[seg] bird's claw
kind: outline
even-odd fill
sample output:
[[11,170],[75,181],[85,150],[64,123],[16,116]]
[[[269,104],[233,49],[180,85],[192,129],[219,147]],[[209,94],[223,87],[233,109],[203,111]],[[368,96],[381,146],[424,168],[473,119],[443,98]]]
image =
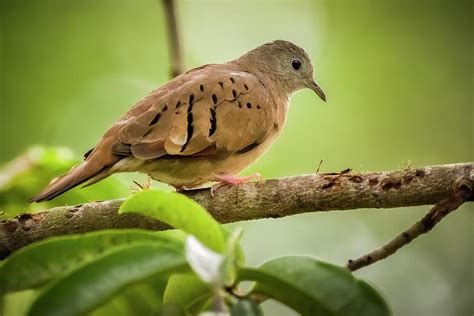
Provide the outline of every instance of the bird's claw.
[[215,180],[219,182],[217,183],[212,186],[210,191],[211,197],[214,197],[216,192],[223,187],[227,186],[231,186],[240,184],[245,183],[252,180],[263,180],[263,176],[259,173],[255,173],[248,176],[238,177],[231,175],[226,174],[222,174],[216,175]]
[[145,183],[141,184],[136,181],[133,181],[133,182],[136,186],[135,188],[133,185],[128,188],[134,193],[139,192],[141,191],[150,189],[152,184],[151,183],[151,177],[148,177]]

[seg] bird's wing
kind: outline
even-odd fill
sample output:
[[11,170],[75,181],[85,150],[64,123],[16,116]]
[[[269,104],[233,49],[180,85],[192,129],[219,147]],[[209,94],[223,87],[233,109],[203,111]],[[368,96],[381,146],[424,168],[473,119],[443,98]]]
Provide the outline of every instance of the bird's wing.
[[201,157],[213,155],[216,151],[223,150],[230,152],[250,150],[264,140],[270,132],[275,121],[275,106],[271,100],[269,92],[256,76],[250,73],[221,68],[212,64],[179,77],[153,92],[123,116],[112,128],[115,140],[111,147],[113,155],[122,156],[132,156],[144,160],[170,155]]

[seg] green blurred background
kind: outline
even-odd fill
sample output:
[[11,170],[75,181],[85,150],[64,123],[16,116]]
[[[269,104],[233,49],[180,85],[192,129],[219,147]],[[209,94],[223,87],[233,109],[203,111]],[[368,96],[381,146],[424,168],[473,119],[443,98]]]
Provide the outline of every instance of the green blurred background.
[[[177,10],[188,69],[206,63],[227,61],[267,41],[281,38],[293,41],[308,50],[315,64],[315,77],[325,90],[329,100],[325,105],[310,91],[302,91],[293,98],[288,121],[283,135],[268,153],[243,173],[260,172],[267,178],[315,172],[319,161],[324,158],[321,172],[337,171],[350,167],[357,171],[397,169],[411,164],[415,166],[472,161],[474,157],[473,146],[473,9],[471,1],[355,1],[192,1],[177,2]],[[0,163],[5,164],[35,144],[71,147],[74,156],[65,149],[59,157],[74,161],[95,144],[108,126],[146,93],[169,79],[169,61],[163,8],[158,0],[2,0],[0,4],[1,19],[0,98]],[[381,289],[392,304],[395,315],[472,315],[474,311],[474,209],[472,205],[464,205],[435,229],[388,259],[357,272]],[[308,255],[339,264],[373,249],[400,232],[423,215],[427,206],[392,210],[367,210],[306,214],[275,220],[262,220],[237,224],[245,229],[243,244],[248,255],[247,262],[255,266],[271,258],[289,254]],[[94,199],[112,198],[126,195],[132,180],[143,181],[145,177],[134,174],[115,176],[110,182],[114,189],[103,183]],[[289,310],[271,302],[265,303],[269,315],[292,315]],[[87,196],[72,192],[57,203],[84,201]],[[27,204],[17,201],[15,207],[25,209]]]

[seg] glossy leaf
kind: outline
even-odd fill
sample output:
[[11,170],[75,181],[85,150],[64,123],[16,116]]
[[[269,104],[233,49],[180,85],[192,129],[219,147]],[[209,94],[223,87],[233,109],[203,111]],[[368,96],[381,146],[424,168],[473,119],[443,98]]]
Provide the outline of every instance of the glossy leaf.
[[171,304],[164,304],[161,311],[160,315],[169,316],[186,316],[186,314],[179,306]]
[[283,257],[267,262],[257,269],[247,268],[240,271],[239,280],[258,281],[251,293],[267,296],[283,303],[304,315],[366,315],[381,316],[390,315],[390,309],[384,298],[371,286],[365,281],[355,278],[347,269],[307,257]]
[[231,311],[231,316],[262,316],[264,315],[262,307],[254,300],[246,298],[242,299],[240,299],[232,306]]
[[238,228],[227,237],[226,244],[226,252],[225,250],[223,261],[220,269],[223,276],[223,281],[225,286],[230,286],[234,285],[237,277],[238,269],[242,266],[239,261],[240,254],[242,251],[240,248],[240,240],[243,233],[242,229]]
[[186,232],[193,235],[205,245],[215,251],[223,253],[225,246],[224,236],[218,223],[204,208],[194,201],[181,194],[156,190],[145,190],[137,193],[125,201],[120,207],[119,213],[137,212],[154,218],[176,228],[181,229]]
[[139,316],[146,315],[159,315],[163,304],[162,300],[164,291],[168,281],[169,275],[158,275],[133,285],[128,285],[110,300],[88,315],[91,316],[129,315],[135,315]]
[[166,304],[176,305],[188,313],[195,314],[199,313],[202,306],[202,302],[210,300],[213,294],[211,287],[198,278],[195,274],[174,274],[169,279],[163,298],[163,303]]
[[[239,228],[232,230],[224,226],[226,225],[221,225],[221,230],[224,236],[226,243],[226,253],[230,252],[237,267],[243,267],[245,264],[245,254],[241,245],[240,240],[243,234],[243,230]],[[230,255],[225,255],[228,257]]]
[[79,235],[72,235],[56,237],[52,238],[29,245],[13,253],[0,267],[0,293],[4,293],[10,291],[16,291],[36,287],[72,270],[80,265],[91,261],[118,246],[146,241],[168,244],[181,249],[181,241],[163,232],[151,232],[131,229],[129,230],[115,230],[95,232]]
[[127,285],[144,280],[152,276],[162,273],[167,274],[187,270],[187,265],[183,255],[174,249],[154,244],[136,244],[119,248],[75,270],[63,278],[58,280],[45,290],[33,304],[28,315],[43,316],[67,316],[84,315],[102,304]]
[[38,296],[40,290],[34,290],[30,289],[28,290],[20,291],[8,293],[2,298],[0,298],[0,315],[5,316],[24,316],[27,312],[34,301]]

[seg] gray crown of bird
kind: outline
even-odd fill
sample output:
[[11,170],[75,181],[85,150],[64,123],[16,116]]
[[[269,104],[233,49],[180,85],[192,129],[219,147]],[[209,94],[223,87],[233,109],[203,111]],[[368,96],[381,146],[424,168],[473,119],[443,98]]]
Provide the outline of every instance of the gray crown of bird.
[[80,184],[90,185],[118,172],[142,172],[159,181],[172,185],[178,190],[194,188],[215,181],[222,185],[241,183],[257,176],[238,177],[234,175],[254,162],[270,147],[281,133],[287,117],[289,102],[293,94],[300,89],[310,88],[325,102],[325,94],[313,78],[313,68],[309,56],[303,49],[288,41],[277,40],[262,45],[248,52],[239,58],[222,64],[208,64],[191,70],[180,75],[154,90],[137,103],[107,130],[98,144],[86,154],[83,162],[65,174],[55,179],[37,195],[29,200],[39,202],[51,199]]

